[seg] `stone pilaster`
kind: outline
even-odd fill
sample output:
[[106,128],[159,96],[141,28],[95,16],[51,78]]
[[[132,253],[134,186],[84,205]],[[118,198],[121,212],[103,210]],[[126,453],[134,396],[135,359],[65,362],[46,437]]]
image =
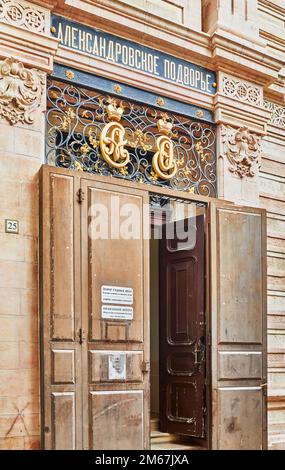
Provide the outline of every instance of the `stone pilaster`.
[[[0,341],[0,449],[32,449],[40,447],[39,364],[38,302],[38,237],[39,231],[38,172],[44,160],[46,92],[46,75],[53,69],[53,58],[57,48],[58,41],[50,36],[50,11],[42,6],[21,0],[0,0],[0,172],[1,176],[0,195],[0,320],[1,324]],[[13,234],[5,232],[5,219],[19,220],[19,234]]]
[[53,68],[53,58],[57,50],[58,44],[58,40],[50,36],[50,11],[46,8],[24,0],[0,0],[0,21],[1,25],[0,32],[0,58],[8,58],[12,56],[26,65],[47,72],[51,72]]
[[218,125],[217,137],[218,141],[218,197],[247,205],[259,205],[259,170],[261,165],[262,147],[262,137],[266,134],[268,121],[270,117],[270,112],[264,108],[263,99],[263,87],[225,72],[218,72],[218,87],[215,99],[215,119]]

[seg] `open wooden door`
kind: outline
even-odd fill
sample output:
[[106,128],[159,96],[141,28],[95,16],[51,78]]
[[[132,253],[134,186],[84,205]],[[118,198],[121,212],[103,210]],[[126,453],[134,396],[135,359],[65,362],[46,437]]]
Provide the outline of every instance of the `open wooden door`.
[[81,217],[82,245],[82,301],[83,423],[84,449],[109,450],[134,450],[147,449],[149,445],[149,276],[149,243],[148,234],[149,228],[148,195],[146,191],[123,187],[118,184],[108,184],[82,178],[81,189],[82,213]]
[[[149,226],[148,195],[147,191],[96,181],[101,178],[90,177],[67,170],[45,166],[42,170],[41,253],[41,287],[42,301],[41,324],[42,346],[41,351],[43,448],[58,450],[89,449],[132,450],[149,448],[149,243],[148,234]],[[102,232],[95,236],[101,223]]]
[[266,344],[266,212],[260,209],[227,205],[217,203],[211,204],[210,211],[211,243],[211,288],[212,370],[212,449],[254,450],[267,449],[266,420],[267,361]]
[[76,193],[79,181],[72,172],[64,171],[59,171],[51,167],[42,167],[41,183],[41,296],[42,300],[41,315],[41,337],[42,341],[41,356],[42,398],[42,444],[44,449],[51,450],[73,450],[82,448],[82,380],[81,347],[79,339],[79,333],[81,325],[80,249],[80,206],[77,201]]
[[[204,208],[200,208],[200,214],[188,219],[173,223],[173,229],[166,225],[164,236],[160,243],[160,375],[160,430],[167,433],[180,434],[201,438],[205,438],[205,387],[206,383],[205,370],[205,350],[206,342],[205,319],[205,217]],[[187,239],[182,242],[178,232],[187,234]],[[168,234],[173,235],[173,239],[168,238]]]

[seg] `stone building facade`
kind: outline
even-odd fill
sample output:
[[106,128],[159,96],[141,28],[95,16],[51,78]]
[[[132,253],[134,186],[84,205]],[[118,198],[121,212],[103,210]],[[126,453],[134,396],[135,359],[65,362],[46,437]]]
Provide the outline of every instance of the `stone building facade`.
[[[41,445],[40,409],[39,312],[39,170],[46,161],[45,143],[46,135],[46,78],[53,73],[55,64],[101,76],[204,109],[212,111],[217,128],[217,167],[218,197],[244,206],[261,207],[267,209],[268,355],[268,425],[270,449],[285,449],[285,4],[283,0],[53,0],[0,0],[0,293],[0,449],[38,449]],[[51,30],[51,15],[57,15],[161,51],[212,70],[217,73],[216,94],[205,94],[173,82],[161,82],[159,77],[145,75],[114,64],[61,45]],[[6,233],[6,219],[19,220],[19,234]]]

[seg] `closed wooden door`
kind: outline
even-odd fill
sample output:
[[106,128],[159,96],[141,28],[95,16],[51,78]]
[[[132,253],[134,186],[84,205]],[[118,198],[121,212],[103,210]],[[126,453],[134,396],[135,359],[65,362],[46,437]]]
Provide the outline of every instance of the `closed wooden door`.
[[267,357],[266,350],[266,211],[253,208],[221,205],[218,201],[211,205],[211,275],[212,371],[212,445],[213,449],[254,450],[266,449],[267,444],[266,426]]
[[[160,429],[164,432],[204,438],[205,434],[204,423],[205,401],[205,260],[205,217],[202,208],[202,214],[189,219],[174,223],[171,227],[167,226],[160,244],[160,385]],[[180,232],[187,234],[187,240],[181,241]]]
[[94,178],[86,179],[75,173],[48,167],[43,169],[42,180],[42,194],[44,198],[42,205],[42,287],[43,305],[42,312],[43,352],[42,356],[43,412],[43,446],[47,449],[143,449],[149,446],[149,330],[148,302],[149,222],[146,192],[116,185],[103,184]]

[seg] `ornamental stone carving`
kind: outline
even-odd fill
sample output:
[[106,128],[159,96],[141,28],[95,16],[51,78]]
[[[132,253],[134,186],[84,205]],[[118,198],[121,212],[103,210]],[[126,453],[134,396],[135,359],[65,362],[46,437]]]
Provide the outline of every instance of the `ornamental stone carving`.
[[23,123],[32,124],[35,117],[35,113],[39,108],[41,104],[45,81],[44,76],[34,69],[26,69],[22,63],[12,58],[8,58],[1,62],[0,63],[0,116],[6,119],[10,124]]
[[269,101],[264,101],[264,107],[272,113],[270,118],[269,123],[276,127],[285,128],[285,107]]
[[50,23],[49,18],[49,11],[46,9],[32,4],[23,0],[0,0],[0,21],[22,27],[33,32],[44,33],[48,32]]
[[223,156],[226,156],[229,163],[229,171],[241,178],[248,177],[254,177],[258,172],[261,165],[261,156],[262,152],[261,141],[261,137],[255,134],[251,133],[247,127],[242,127],[238,129],[223,125],[221,128],[221,135],[223,150]]
[[252,105],[261,106],[263,105],[263,91],[262,87],[254,85],[250,82],[239,79],[228,74],[222,73],[221,80],[221,90],[222,94],[231,98],[236,99],[242,102],[247,103]]

